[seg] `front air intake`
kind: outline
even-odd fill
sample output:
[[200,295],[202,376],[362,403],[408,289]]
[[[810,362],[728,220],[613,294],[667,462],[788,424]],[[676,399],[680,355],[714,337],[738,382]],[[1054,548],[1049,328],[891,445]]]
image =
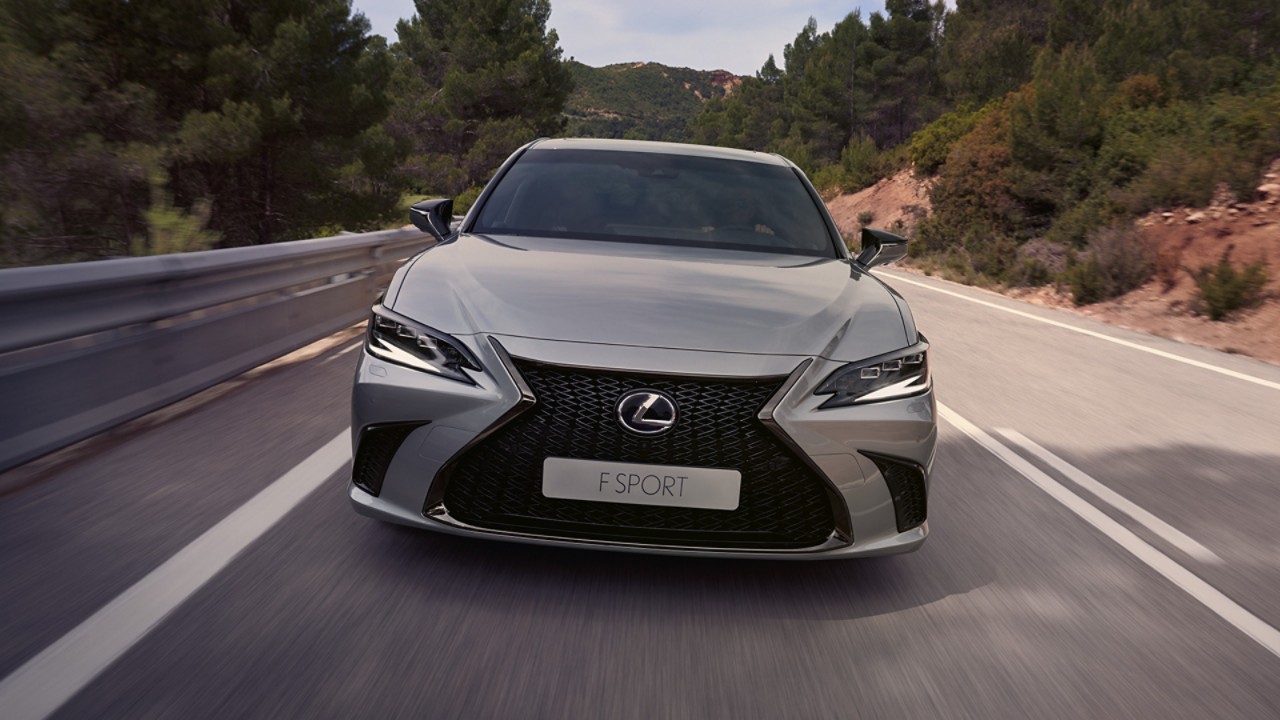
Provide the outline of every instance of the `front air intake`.
[[421,421],[367,426],[361,430],[353,467],[352,482],[373,496],[379,495],[387,469],[400,446],[412,432],[427,423]]
[[905,460],[864,452],[862,454],[873,461],[883,477],[891,495],[895,511],[898,532],[904,532],[922,525],[927,518],[927,487],[925,470],[920,466]]

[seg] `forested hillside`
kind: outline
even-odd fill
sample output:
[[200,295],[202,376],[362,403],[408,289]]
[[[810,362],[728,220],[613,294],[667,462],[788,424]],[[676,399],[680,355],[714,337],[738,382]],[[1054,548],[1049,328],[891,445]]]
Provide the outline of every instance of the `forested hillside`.
[[710,71],[671,67],[655,63],[627,63],[595,68],[570,60],[568,64],[574,83],[565,111],[569,121],[564,133],[571,137],[595,137],[674,141],[686,141],[689,124],[709,99],[723,97],[734,90],[742,79],[722,70]]
[[[1116,294],[1150,269],[1142,256],[1137,271],[1114,281],[1110,253],[1135,217],[1150,210],[1251,194],[1264,164],[1280,155],[1280,5],[1273,0],[957,0],[950,12],[942,2],[888,0],[884,13],[852,14],[826,31],[810,20],[781,54],[748,78],[644,63],[593,68],[563,59],[548,0],[419,0],[388,46],[346,0],[268,0],[247,4],[207,0],[58,3],[0,0],[0,265],[25,264],[242,245],[381,227],[402,217],[405,198],[427,193],[456,196],[464,207],[510,151],[538,136],[563,134],[683,140],[780,152],[803,166],[824,190],[856,190],[908,167],[931,180],[932,215],[919,224],[917,249],[960,275],[1006,283],[1071,281],[1085,299]],[[1061,270],[1041,262],[1046,247],[1073,266]]]
[[481,184],[513,149],[538,136],[563,132],[562,112],[572,83],[553,31],[548,30],[549,0],[418,0],[413,18],[400,23],[395,44],[369,34],[369,23],[344,0],[261,0],[249,4],[208,0],[133,0],[129,2],[56,2],[0,0],[0,265],[21,265],[262,243],[379,227],[403,218],[403,195],[418,192],[460,194]]
[[889,15],[874,13],[866,23],[857,12],[821,34],[812,18],[783,53],[782,69],[771,55],[754,78],[745,78],[739,90],[724,100],[709,103],[693,124],[690,135],[693,141],[780,152],[811,172],[837,165],[843,156],[856,184],[874,179],[858,176],[863,155],[898,144],[942,112],[946,101],[939,75],[939,50],[946,13],[943,3],[889,1]]
[[370,39],[365,18],[351,15],[346,0],[273,0],[247,5],[191,0],[62,3],[1,0],[0,15],[0,247],[6,265],[203,247],[219,242],[236,245],[307,236],[326,226],[361,225],[398,199],[369,181],[387,169],[372,127],[386,112],[391,58],[383,42]]
[[[916,250],[968,278],[1009,283],[1040,283],[1056,278],[1069,282],[1082,302],[1119,294],[1150,277],[1156,260],[1129,229],[1135,216],[1156,208],[1207,204],[1213,195],[1251,199],[1265,164],[1280,154],[1280,6],[1272,0],[957,0],[954,11],[924,0],[888,0],[885,14],[851,15],[824,33],[811,21],[786,48],[781,69],[773,56],[730,97],[709,103],[689,133],[694,141],[781,152],[797,161],[826,189],[856,190],[907,166],[933,179],[933,215],[920,225]],[[1071,266],[1060,273],[1040,260],[1047,253],[1066,257]]]

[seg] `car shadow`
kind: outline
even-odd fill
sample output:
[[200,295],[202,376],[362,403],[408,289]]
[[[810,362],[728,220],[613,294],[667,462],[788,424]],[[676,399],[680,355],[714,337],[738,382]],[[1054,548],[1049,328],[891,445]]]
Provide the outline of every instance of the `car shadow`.
[[[546,611],[573,615],[593,612],[606,602],[641,597],[651,606],[662,605],[682,614],[706,612],[721,618],[741,611],[744,615],[815,620],[872,617],[924,605],[983,586],[996,577],[996,568],[980,555],[955,563],[950,556],[966,551],[956,544],[947,512],[931,518],[931,534],[945,539],[928,541],[920,551],[910,554],[847,560],[785,560],[683,557],[542,546],[442,534],[371,522],[362,529],[360,542],[370,545],[382,571],[398,576],[430,578],[428,593],[449,592],[447,578],[470,578],[467,584],[491,582],[503,588],[517,588],[528,602]],[[467,592],[467,602],[483,601],[482,594]],[[935,502],[945,507],[945,491]]]
[[[656,608],[678,613],[822,620],[872,617],[924,606],[1000,582],[1010,590],[1020,585],[1035,586],[1056,572],[1069,577],[1091,553],[1103,552],[1119,560],[1128,554],[967,438],[943,435],[931,487],[930,538],[917,553],[866,559],[797,561],[661,556],[540,546],[446,535],[374,523],[365,524],[359,532],[388,580],[405,577],[423,578],[423,592],[466,603],[487,602],[473,585],[498,588],[496,602],[509,602],[508,593],[517,592],[541,613],[593,614],[604,604],[643,601]],[[1203,446],[1181,445],[1165,447],[1141,447],[1070,458],[1098,480],[1212,549],[1228,561],[1222,565],[1201,567],[1153,534],[1061,476],[1049,471],[1059,482],[1174,559],[1221,585],[1224,590],[1262,602],[1266,610],[1280,613],[1280,604],[1267,589],[1280,581],[1280,564],[1268,559],[1280,551],[1280,544],[1249,530],[1276,525],[1280,491],[1274,480],[1280,457],[1243,454]],[[465,578],[469,592],[452,589],[450,578]]]

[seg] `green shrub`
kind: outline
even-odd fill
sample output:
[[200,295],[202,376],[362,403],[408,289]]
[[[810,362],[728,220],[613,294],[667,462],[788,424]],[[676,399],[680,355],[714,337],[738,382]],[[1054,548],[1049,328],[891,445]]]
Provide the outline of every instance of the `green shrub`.
[[963,248],[953,248],[941,255],[941,262],[937,270],[941,277],[950,281],[971,285],[979,284],[979,274],[974,270],[972,261]]
[[846,191],[855,191],[872,185],[883,176],[884,170],[880,154],[875,143],[869,136],[861,135],[852,139],[842,151],[840,164],[844,172],[845,179],[844,183]]
[[1053,279],[1053,275],[1043,263],[1034,259],[1022,259],[1006,274],[1006,283],[1012,287],[1037,287],[1049,284]]
[[972,270],[989,281],[1003,282],[1009,272],[1017,263],[1018,242],[1013,238],[1002,234],[970,231],[962,239],[961,243],[969,260]]
[[864,134],[853,138],[844,148],[839,162],[823,166],[808,174],[814,185],[823,195],[855,192],[871,186],[883,178],[890,177],[907,164],[906,146],[899,146],[880,152],[872,139]]
[[857,218],[857,222],[864,227],[869,226],[874,220],[874,213],[871,211],[863,211],[858,213]]
[[1161,86],[1159,78],[1151,73],[1140,73],[1131,76],[1119,83],[1111,99],[1112,104],[1122,108],[1137,109],[1163,105],[1166,99],[1164,90]]
[[769,143],[765,150],[779,154],[793,162],[806,174],[811,175],[821,167],[824,162],[815,151],[812,143],[804,139],[801,135],[798,128],[793,128],[792,132],[788,135]]
[[827,198],[843,193],[846,182],[844,170],[838,163],[821,167],[810,175],[811,181],[820,194]]
[[1094,195],[1079,203],[1069,207],[1056,217],[1045,233],[1045,237],[1050,241],[1078,248],[1084,246],[1091,235],[1099,229],[1115,223],[1124,212],[1115,206],[1104,196]]
[[1107,121],[1107,141],[1100,154],[1100,182],[1116,185],[1115,200],[1133,213],[1180,205],[1202,206],[1211,201],[1215,188],[1224,183],[1241,198],[1250,194],[1257,183],[1258,174],[1280,151],[1280,86],[1244,95],[1221,94],[1198,103],[1181,102],[1118,113]]
[[1066,245],[1053,242],[1045,238],[1035,238],[1021,245],[1016,251],[1016,264],[1006,273],[1005,282],[1010,287],[1036,287],[1050,284],[1066,270],[1071,251]]
[[1212,321],[1221,321],[1236,310],[1257,305],[1262,300],[1264,287],[1269,279],[1266,264],[1261,261],[1251,263],[1239,272],[1229,262],[1229,249],[1223,253],[1217,265],[1206,265],[1191,272],[1199,291],[1198,300]]
[[1071,290],[1073,300],[1077,306],[1095,303],[1107,299],[1106,285],[1099,262],[1091,257],[1086,257],[1084,261],[1072,265],[1063,275],[1063,279]]
[[1009,178],[1011,159],[1007,144],[1008,128],[1008,113],[1006,107],[1000,106],[985,114],[972,131],[955,142],[930,192],[933,214],[919,225],[920,237],[930,251],[942,251],[960,242],[968,235],[976,237],[1012,237],[1018,240],[1029,239],[1032,234],[1028,226],[1025,210],[1014,196]]
[[1062,277],[1071,289],[1074,302],[1078,305],[1085,305],[1117,297],[1139,287],[1152,277],[1155,271],[1156,253],[1154,245],[1132,226],[1113,226],[1092,233],[1084,257],[1066,270]]
[[189,210],[175,206],[172,193],[168,190],[169,180],[167,173],[158,169],[153,169],[149,176],[151,195],[151,205],[143,213],[147,229],[147,236],[131,238],[131,255],[157,255],[207,250],[215,247],[221,238],[220,233],[207,229],[212,210],[212,202],[206,198],[196,201]]
[[454,206],[453,211],[455,215],[464,215],[477,200],[483,188],[479,185],[475,185],[461,192],[454,200]]
[[975,111],[967,107],[943,115],[911,136],[906,144],[909,160],[915,164],[917,173],[921,175],[933,175],[941,168],[956,141],[973,130],[987,108]]
[[1223,176],[1224,158],[1236,154],[1230,149],[1190,143],[1184,136],[1166,141],[1141,176],[1123,194],[1131,210],[1139,213],[1162,207],[1174,207],[1179,205],[1204,206],[1208,204],[1217,183]]

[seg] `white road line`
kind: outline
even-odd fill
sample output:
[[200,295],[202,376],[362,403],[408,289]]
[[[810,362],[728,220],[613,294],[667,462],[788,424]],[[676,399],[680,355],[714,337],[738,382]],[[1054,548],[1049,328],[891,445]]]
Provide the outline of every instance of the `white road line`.
[[996,428],[996,432],[1015,445],[1033,455],[1106,503],[1135,520],[1178,549],[1199,561],[1214,564],[1222,564],[1222,559],[1206,547],[1139,506],[1014,429]]
[[894,281],[916,286],[1046,324],[1068,330],[1195,367],[1276,390],[1280,390],[1280,382],[1272,381],[1185,357],[1094,331],[1046,318],[1033,314],[937,287],[930,284],[907,278],[899,274],[884,274]]
[[329,357],[321,361],[321,365],[329,363],[344,355],[362,347],[364,341],[361,340],[335,353]]
[[166,617],[331,476],[350,458],[350,429],[337,436],[53,644],[0,681],[0,705],[7,720],[36,720],[49,716],[160,623]]
[[938,404],[940,416],[1081,518],[1206,607],[1274,654],[1280,657],[1280,631],[1265,622],[1146,542],[987,433],[946,406]]

